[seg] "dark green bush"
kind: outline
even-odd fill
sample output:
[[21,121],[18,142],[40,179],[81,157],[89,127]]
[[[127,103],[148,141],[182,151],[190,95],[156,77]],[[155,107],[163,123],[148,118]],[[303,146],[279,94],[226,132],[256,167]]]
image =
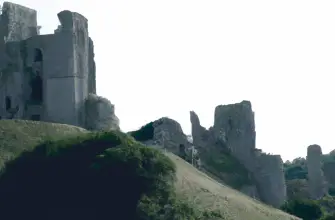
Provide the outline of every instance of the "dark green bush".
[[153,123],[155,122],[151,122],[143,126],[138,130],[130,132],[128,133],[132,136],[138,141],[146,141],[152,139],[153,139],[154,134],[154,130]]
[[328,214],[330,215],[326,215],[320,218],[320,220],[335,220],[335,214]]
[[322,212],[321,208],[317,202],[312,200],[305,200],[301,199],[303,200],[291,200],[284,204],[281,208],[283,211],[301,218],[304,220],[314,220],[319,218],[322,216]]

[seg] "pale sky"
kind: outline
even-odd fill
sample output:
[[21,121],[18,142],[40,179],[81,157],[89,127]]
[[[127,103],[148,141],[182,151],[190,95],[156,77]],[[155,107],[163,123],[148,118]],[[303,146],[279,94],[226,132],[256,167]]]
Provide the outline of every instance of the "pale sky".
[[15,2],[37,10],[42,33],[52,33],[59,23],[56,14],[60,11],[66,9],[82,13],[89,21],[89,33],[94,41],[97,67],[97,94],[107,97],[115,106],[123,131],[134,130],[151,121],[167,116],[178,121],[187,135],[191,133],[189,111],[194,110],[199,116],[202,125],[208,128],[213,124],[215,106],[250,100],[256,117],[257,147],[266,152],[282,155],[284,160],[306,155],[306,147],[311,144],[319,144],[325,154],[335,148],[335,90],[333,77],[335,72],[335,1],[283,0],[279,1],[261,0],[171,0],[167,1],[157,0],[59,0],[55,1],[29,0],[12,0]]

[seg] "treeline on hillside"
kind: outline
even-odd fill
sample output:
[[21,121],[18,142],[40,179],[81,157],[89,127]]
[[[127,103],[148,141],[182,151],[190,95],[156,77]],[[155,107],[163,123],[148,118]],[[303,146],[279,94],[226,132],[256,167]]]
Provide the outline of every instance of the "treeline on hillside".
[[0,218],[14,220],[29,219],[40,220],[44,219],[53,220],[94,219],[98,220],[113,219],[154,220],[183,220],[215,219],[222,216],[218,213],[201,211],[178,199],[175,194],[174,184],[176,167],[172,161],[158,150],[145,147],[127,135],[120,132],[104,132],[102,133],[91,133],[59,141],[48,141],[36,147],[33,151],[24,153],[19,157],[6,165],[6,168],[0,177]]
[[303,219],[304,220],[335,220],[335,213],[333,212],[330,213],[325,210],[322,203],[323,203],[325,199],[320,200],[316,201],[307,199],[296,199],[288,201],[280,208],[284,211],[298,217]]
[[[307,167],[306,160],[307,159],[299,157],[301,158],[297,158],[292,161],[286,161],[284,164],[285,176],[286,180],[299,179],[307,179]],[[322,155],[322,162],[325,163],[335,162],[335,150],[327,154]]]

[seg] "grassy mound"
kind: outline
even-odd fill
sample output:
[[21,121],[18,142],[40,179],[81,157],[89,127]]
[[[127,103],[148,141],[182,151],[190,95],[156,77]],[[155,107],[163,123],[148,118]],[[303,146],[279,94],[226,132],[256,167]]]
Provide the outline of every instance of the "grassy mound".
[[[75,136],[61,140],[48,141],[26,151],[21,150],[14,160],[6,164],[6,170],[0,178],[0,219],[64,219],[96,219],[181,220],[212,220],[217,219],[246,220],[273,220],[277,219],[288,220],[297,219],[287,214],[267,206],[215,181],[178,157],[169,153],[165,155],[158,150],[145,147],[129,136],[120,132],[98,133],[88,133],[84,131],[74,129]],[[18,130],[22,130],[20,123],[29,130],[33,129],[43,130],[36,125],[30,129],[24,121],[11,121],[17,126],[11,126],[11,134],[16,134]],[[25,144],[32,146],[48,137],[44,133],[38,138],[38,131],[31,142]],[[23,143],[15,138],[12,142],[7,138],[8,144]],[[21,145],[17,145],[15,149],[19,149]],[[40,126],[47,126],[43,122]]]
[[61,124],[41,122],[18,120],[0,120],[0,171],[6,162],[13,159],[21,153],[21,152],[33,149],[36,145],[45,141],[46,140],[57,140],[66,137],[89,132],[84,129],[74,126]]

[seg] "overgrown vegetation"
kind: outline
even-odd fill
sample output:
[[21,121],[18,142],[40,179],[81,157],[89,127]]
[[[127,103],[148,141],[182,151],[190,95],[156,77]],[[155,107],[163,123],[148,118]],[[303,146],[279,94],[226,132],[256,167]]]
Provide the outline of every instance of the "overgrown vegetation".
[[301,218],[304,220],[314,220],[318,219],[323,216],[322,215],[322,211],[320,206],[316,201],[310,200],[290,200],[281,207],[282,210],[286,212]]
[[151,122],[143,126],[138,130],[130,132],[128,133],[132,136],[138,141],[145,141],[153,139],[154,135],[154,130],[153,123],[155,122]]
[[209,219],[208,215],[215,217],[217,213],[202,212],[177,199],[174,188],[175,174],[175,165],[170,159],[157,150],[145,147],[127,135],[119,132],[94,133],[83,134],[76,137],[55,141],[48,141],[38,146],[31,151],[23,153],[13,161],[8,163],[5,170],[0,178],[0,216],[4,219],[71,219],[121,219],[156,220]]
[[213,147],[209,149],[200,149],[200,157],[203,163],[203,166],[206,171],[222,180],[227,184],[232,187],[239,190],[243,186],[251,184],[251,180],[249,178],[248,172],[244,166],[234,157],[230,153],[229,151],[223,148]]

